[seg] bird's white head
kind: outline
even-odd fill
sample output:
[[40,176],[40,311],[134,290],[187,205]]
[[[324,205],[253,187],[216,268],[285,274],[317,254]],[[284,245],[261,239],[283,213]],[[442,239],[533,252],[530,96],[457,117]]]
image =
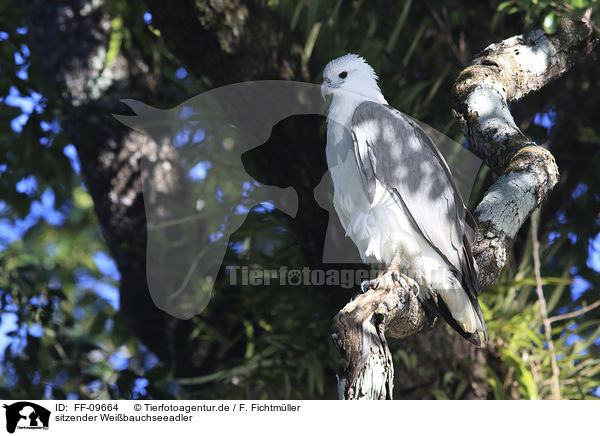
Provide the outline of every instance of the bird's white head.
[[325,68],[323,74],[323,82],[321,86],[321,92],[324,98],[328,95],[333,95],[334,99],[337,97],[350,97],[355,96],[359,98],[385,103],[385,100],[377,83],[378,78],[373,68],[361,57],[355,54],[348,54],[329,62]]

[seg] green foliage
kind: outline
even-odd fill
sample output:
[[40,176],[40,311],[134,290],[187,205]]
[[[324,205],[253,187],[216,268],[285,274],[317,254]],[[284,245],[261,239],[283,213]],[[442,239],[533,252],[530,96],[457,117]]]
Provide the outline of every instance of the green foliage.
[[[0,44],[3,73],[0,77],[0,110],[3,122],[0,132],[0,188],[2,195],[0,206],[0,309],[3,327],[10,341],[3,354],[0,366],[0,391],[3,398],[149,398],[170,398],[177,390],[169,373],[132,334],[107,293],[116,295],[118,283],[114,275],[100,271],[94,259],[98,256],[109,257],[94,211],[93,202],[65,151],[69,141],[68,135],[60,128],[65,109],[57,95],[50,91],[36,56],[32,53],[30,35],[25,22],[27,5],[5,9],[1,3],[0,29],[8,35]],[[120,22],[115,18],[105,66],[112,61],[121,47]],[[24,192],[16,190],[18,183],[27,178],[34,181],[32,188]],[[16,131],[9,122],[15,123],[18,116],[23,120]],[[140,13],[138,27],[145,27]],[[27,109],[28,101],[34,101],[32,109]],[[19,53],[22,60],[17,61],[14,53]],[[15,325],[8,327],[10,319]]]
[[598,11],[597,13],[598,0],[569,0],[560,2],[556,2],[551,0],[507,0],[500,3],[497,7],[497,11],[492,20],[492,29],[504,15],[523,14],[523,20],[526,28],[541,27],[546,33],[551,34],[555,33],[559,26],[561,17],[574,15],[582,17],[585,10],[592,7],[592,20],[598,23]]
[[[7,334],[13,339],[3,355],[1,381],[3,398],[66,398],[68,394],[74,394],[81,398],[131,398],[135,382],[144,372],[144,359],[147,353],[134,338],[115,309],[93,290],[95,281],[116,285],[114,280],[100,273],[91,256],[106,249],[100,237],[90,197],[82,188],[76,187],[73,193],[68,225],[55,226],[42,222],[28,230],[22,240],[14,242],[0,254],[0,286],[2,290],[0,306],[5,314],[17,315],[16,329]],[[109,358],[118,352],[128,360],[129,371],[119,371],[111,363]],[[153,393],[161,389],[158,385],[152,387]]]
[[[529,242],[525,248],[522,260],[516,269],[507,268],[493,288],[482,296],[482,306],[490,335],[490,352],[496,357],[489,360],[488,377],[495,399],[515,398],[538,399],[551,398],[550,381],[553,375],[551,356],[545,336],[539,301],[535,289],[531,246]],[[560,372],[560,385],[561,397],[581,399],[595,398],[598,385],[597,346],[600,341],[600,328],[590,331],[590,327],[600,325],[600,319],[578,323],[574,317],[564,321],[558,320],[552,323],[552,340],[557,351],[557,362]],[[542,282],[548,310],[555,311],[559,303],[570,297],[563,292],[574,281],[568,278],[573,267],[573,262],[567,262],[560,277],[542,276]]]

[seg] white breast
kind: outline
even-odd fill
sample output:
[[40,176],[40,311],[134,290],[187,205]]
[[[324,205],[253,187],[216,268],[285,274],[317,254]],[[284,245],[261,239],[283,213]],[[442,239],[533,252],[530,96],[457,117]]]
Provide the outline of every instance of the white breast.
[[353,150],[353,142],[347,131],[340,126],[329,124],[328,133],[327,158],[334,186],[334,207],[347,234],[357,246],[364,262],[390,263],[395,253],[401,252],[404,260],[409,261],[420,254],[419,243],[422,237],[414,231],[409,219],[384,186],[377,182],[373,204],[369,203],[362,186],[357,164]]

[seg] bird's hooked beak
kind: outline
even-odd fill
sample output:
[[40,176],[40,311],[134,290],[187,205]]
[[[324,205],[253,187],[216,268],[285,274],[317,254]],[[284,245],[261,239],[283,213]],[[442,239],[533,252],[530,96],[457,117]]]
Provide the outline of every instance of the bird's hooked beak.
[[322,83],[320,88],[323,99],[326,99],[327,95],[329,95],[332,91],[330,86],[331,84],[331,80],[326,78],[325,78]]

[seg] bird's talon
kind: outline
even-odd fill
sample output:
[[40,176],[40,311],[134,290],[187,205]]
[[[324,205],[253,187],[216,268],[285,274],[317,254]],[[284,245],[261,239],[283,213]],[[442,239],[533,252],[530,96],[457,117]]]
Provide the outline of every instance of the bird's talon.
[[420,294],[420,287],[418,283],[416,282],[415,281],[416,288],[417,286],[417,291],[415,295],[417,298]]
[[360,286],[361,288],[361,292],[363,293],[367,292],[367,291],[370,287],[374,286],[374,289],[377,289],[379,283],[376,278],[372,280],[366,280],[362,282]]

